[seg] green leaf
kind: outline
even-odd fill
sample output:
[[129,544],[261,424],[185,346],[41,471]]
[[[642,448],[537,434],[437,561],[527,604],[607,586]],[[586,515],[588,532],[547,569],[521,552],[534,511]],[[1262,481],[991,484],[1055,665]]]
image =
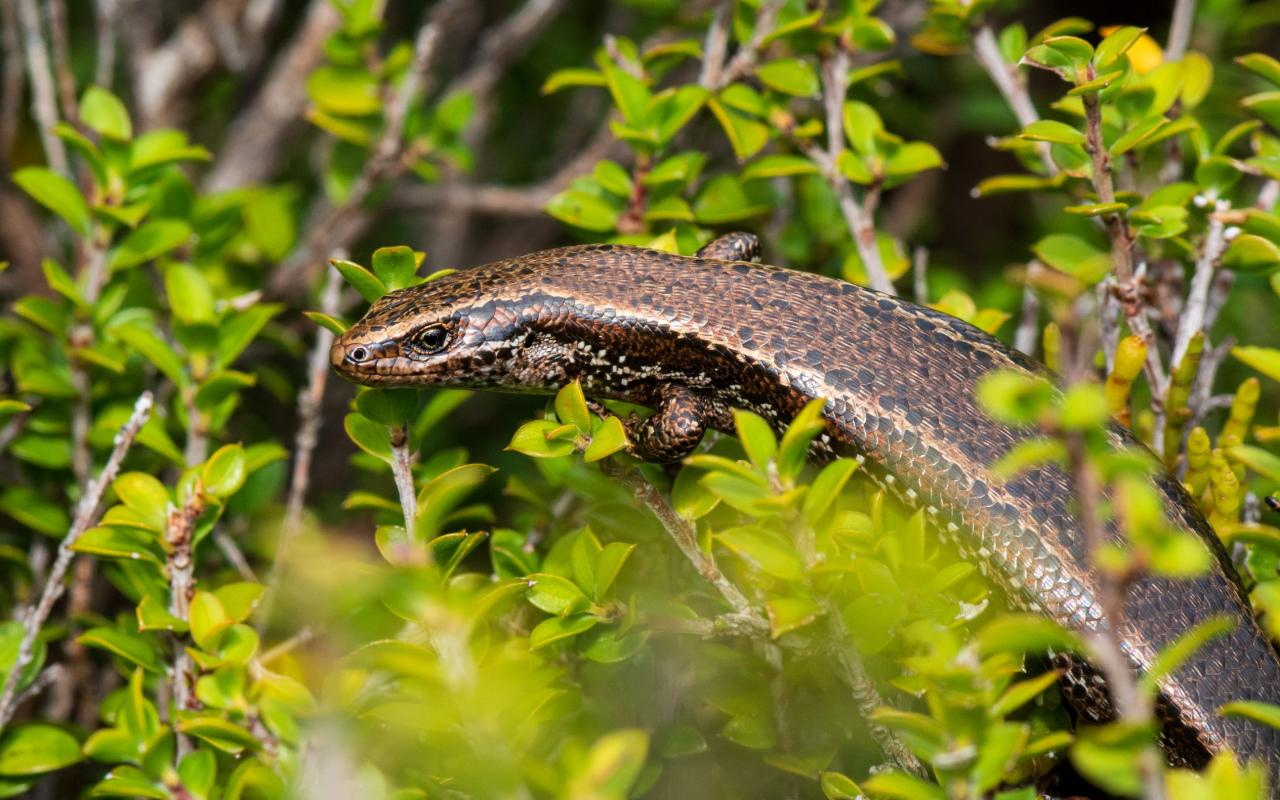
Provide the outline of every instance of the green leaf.
[[105,557],[146,561],[159,566],[164,565],[164,559],[155,551],[155,537],[136,530],[121,527],[97,526],[86,531],[71,547],[72,551]]
[[536,607],[548,613],[559,616],[567,615],[587,605],[588,599],[582,590],[571,581],[558,575],[547,573],[535,573],[524,578],[528,589],[527,598]]
[[1084,144],[1085,137],[1083,132],[1072,126],[1058,121],[1045,119],[1032,122],[1019,134],[1019,138],[1034,141],[1041,141],[1065,144]]
[[1077,636],[1051,620],[1031,615],[1007,614],[992,621],[979,630],[976,636],[979,652],[985,656],[996,653],[1036,653],[1052,650],[1059,652],[1081,652],[1084,647]]
[[1058,672],[1050,671],[1038,676],[1014,683],[1000,695],[988,710],[989,716],[996,718],[1003,717],[1015,711],[1040,695],[1058,682],[1060,676]]
[[234,624],[217,595],[208,591],[198,591],[191,601],[191,611],[188,615],[188,619],[191,624],[191,637],[196,640],[196,644],[207,650],[214,648],[218,635]]
[[587,406],[580,381],[574,380],[566,385],[557,392],[554,403],[556,414],[561,422],[572,424],[581,434],[586,435],[591,432],[592,418]]
[[179,262],[168,265],[164,273],[166,293],[171,311],[178,320],[189,325],[212,322],[214,318],[214,303],[212,286],[202,272],[189,264]]
[[303,314],[310,320],[320,327],[324,328],[337,336],[343,335],[350,326],[342,320],[319,311],[304,311]]
[[282,305],[259,303],[244,311],[224,317],[219,327],[218,336],[216,367],[223,370],[231,365],[248,346],[272,318],[283,310]]
[[573,637],[590,630],[599,622],[598,618],[588,614],[578,614],[567,618],[554,617],[543,620],[529,634],[530,650],[536,650],[559,641]]
[[142,798],[149,800],[171,800],[172,796],[167,790],[161,787],[138,768],[130,765],[122,765],[111,770],[104,779],[91,788],[88,794],[91,797],[109,797]]
[[1131,46],[1142,36],[1146,29],[1133,26],[1121,26],[1106,36],[1099,44],[1093,56],[1093,63],[1098,70],[1102,70],[1108,67],[1128,51]]
[[876,154],[879,150],[877,140],[884,132],[883,123],[878,113],[868,104],[858,101],[847,101],[843,108],[843,120],[846,137],[851,147],[860,155],[867,156]]
[[1251,273],[1268,273],[1280,267],[1280,246],[1261,236],[1242,232],[1233,239],[1222,257],[1222,266],[1238,272]]
[[604,547],[596,558],[594,566],[594,586],[592,592],[592,597],[598,601],[602,599],[612,586],[623,566],[637,545],[621,542],[611,542]]
[[579,189],[569,189],[558,193],[551,198],[546,207],[547,213],[568,224],[590,231],[603,232],[612,231],[616,224],[619,211],[602,198]]
[[799,580],[803,575],[803,566],[793,547],[779,536],[760,526],[741,526],[715,533],[715,539],[745,561],[757,569],[784,580]]
[[207,715],[191,715],[180,721],[176,727],[178,731],[200,739],[220,750],[234,755],[247,750],[257,750],[260,746],[259,741],[247,729],[218,717]]
[[858,463],[852,459],[838,459],[825,466],[814,480],[804,498],[802,512],[807,523],[814,527],[831,506],[858,467]]
[[80,102],[79,113],[82,122],[91,129],[103,136],[118,140],[129,140],[132,136],[132,127],[128,112],[122,101],[109,91],[97,86],[90,86],[83,95]]
[[139,624],[139,630],[144,632],[149,631],[161,630],[179,633],[186,632],[189,627],[187,622],[173,615],[152,595],[146,595],[138,605],[135,614]]
[[297,238],[293,209],[294,193],[287,188],[277,189],[262,188],[251,192],[242,208],[246,232],[266,260],[276,262],[283,260],[293,248]]
[[1099,282],[1111,269],[1110,253],[1096,248],[1085,240],[1070,234],[1050,234],[1037,242],[1032,249],[1040,260],[1052,267],[1073,276],[1090,285]]
[[524,424],[516,431],[506,449],[521,453],[527,456],[538,458],[552,458],[570,455],[575,451],[576,444],[571,440],[558,438],[552,439],[548,435],[562,427],[557,423],[549,420],[537,420]]
[[83,759],[79,742],[72,734],[54,725],[35,723],[9,728],[0,738],[0,775],[11,777],[34,775],[50,772],[77,763]]
[[417,411],[421,395],[416,389],[371,389],[360,393],[356,400],[356,408],[362,415],[384,426],[403,426],[411,422]]
[[756,76],[768,87],[793,96],[809,98],[817,95],[820,87],[818,75],[809,63],[798,59],[785,58],[767,62],[756,68]]
[[244,389],[255,385],[257,379],[253,375],[241,372],[229,370],[219,370],[209,375],[197,390],[194,398],[197,409],[206,413],[212,413],[229,397]]
[[762,473],[767,471],[777,452],[777,440],[771,427],[762,417],[748,411],[734,410],[733,415],[737,435],[751,462]]
[[894,798],[898,800],[944,800],[947,796],[940,787],[901,772],[885,771],[874,774],[862,782],[862,787],[874,797]]
[[810,160],[802,156],[785,154],[772,154],[763,156],[746,165],[740,175],[742,180],[781,177],[797,175],[818,174],[818,167]]
[[27,167],[14,172],[11,179],[36,201],[65,220],[74,231],[83,236],[88,236],[91,230],[92,219],[88,205],[78,188],[70,181],[52,170],[41,167]]
[[182,389],[190,385],[190,380],[185,371],[183,363],[171,346],[160,337],[152,327],[141,321],[133,321],[107,329],[110,335],[127,345],[146,359],[171,381]]
[[612,194],[625,198],[630,196],[633,188],[631,177],[623,167],[609,159],[603,159],[594,167],[593,174],[596,179],[604,189]]
[[769,204],[754,196],[734,175],[722,174],[708,180],[700,190],[694,202],[694,212],[699,222],[709,225],[714,225],[743,220],[768,212]]
[[378,81],[374,75],[364,68],[327,65],[313,70],[307,78],[306,89],[311,101],[323,111],[342,116],[359,116],[377,113],[381,108]]
[[807,459],[810,445],[815,437],[825,429],[826,423],[823,414],[826,399],[816,398],[807,403],[791,422],[782,437],[776,458],[777,469],[780,477],[786,482],[797,478]]
[[1242,66],[1260,76],[1280,88],[1280,61],[1266,53],[1253,53],[1238,57],[1234,60]]
[[[111,270],[127,269],[155,259],[187,243],[192,238],[192,229],[186,221],[174,219],[149,220],[128,235],[112,252],[110,259]],[[211,306],[211,297],[206,302]]]
[[214,595],[218,598],[225,612],[232,621],[237,623],[244,622],[255,610],[265,591],[265,587],[261,584],[254,582],[245,581],[231,583],[223,586],[214,591]]
[[551,94],[567,87],[583,86],[592,87],[606,87],[607,83],[603,74],[594,70],[582,68],[568,68],[554,71],[546,80],[540,90],[543,95]]
[[819,783],[824,796],[828,800],[860,800],[864,797],[863,790],[851,779],[839,772],[824,771],[819,774]]
[[908,142],[895,149],[885,162],[884,173],[889,179],[902,179],[932,169],[941,168],[944,164],[941,155],[934,146],[925,142]]
[[[0,622],[0,681],[6,680],[13,669],[25,634],[25,627],[21,622],[10,620]],[[32,658],[26,665],[16,685],[19,692],[32,683],[43,667],[46,655],[46,645],[42,638],[38,637],[33,641]]]
[[225,500],[241,488],[246,476],[244,448],[238,444],[230,444],[219,448],[205,463],[201,472],[201,480],[204,492],[220,500]]
[[1161,650],[1148,670],[1140,679],[1139,686],[1142,690],[1153,693],[1157,691],[1159,682],[1172,675],[1193,656],[1201,648],[1211,640],[1229,632],[1235,627],[1236,621],[1228,615],[1216,615],[1181,633],[1175,641]]
[[598,738],[588,753],[585,763],[570,780],[564,796],[571,797],[623,798],[629,796],[629,792],[644,766],[648,751],[648,733],[637,729],[623,729]]
[[1258,701],[1236,701],[1224,705],[1218,712],[1224,716],[1246,718],[1276,728],[1280,729],[1280,706]]
[[160,481],[150,474],[141,472],[129,472],[121,475],[113,482],[112,487],[121,502],[136,513],[149,530],[161,533],[166,529],[170,499],[168,491]]
[[612,63],[605,63],[602,70],[605,81],[616,106],[628,124],[639,127],[645,123],[647,117],[646,112],[652,96],[643,80],[630,74]]
[[413,285],[418,265],[412,249],[406,246],[395,246],[376,249],[372,257],[372,271],[385,287],[385,291],[393,291]]
[[591,442],[583,452],[584,462],[593,463],[601,460],[628,447],[629,442],[622,421],[618,417],[611,415],[603,419],[591,435]]
[[151,639],[143,634],[131,632],[112,627],[103,626],[90,629],[79,636],[76,641],[81,644],[106,650],[150,672],[159,674],[165,672],[165,664]]
[[1264,449],[1248,445],[1238,445],[1227,448],[1226,453],[1229,459],[1243,465],[1253,472],[1275,482],[1280,482],[1280,456]]
[[768,126],[737,111],[728,107],[719,100],[713,99],[707,101],[708,106],[722,127],[739,162],[744,161],[755,155],[768,143],[770,132]]
[[770,626],[772,639],[777,639],[790,632],[803,627],[815,621],[822,613],[822,609],[812,598],[788,597],[773,597],[765,604]]
[[1231,351],[1234,357],[1249,366],[1274,380],[1280,381],[1280,349],[1251,346],[1233,347]]
[[197,800],[206,800],[212,793],[215,783],[217,772],[216,756],[209,750],[198,749],[189,753],[180,760],[177,770],[183,786]]
[[388,292],[388,288],[378,277],[360,265],[349,261],[338,259],[330,259],[330,264],[339,271],[348,284],[357,290],[365,300],[371,303],[375,302]]

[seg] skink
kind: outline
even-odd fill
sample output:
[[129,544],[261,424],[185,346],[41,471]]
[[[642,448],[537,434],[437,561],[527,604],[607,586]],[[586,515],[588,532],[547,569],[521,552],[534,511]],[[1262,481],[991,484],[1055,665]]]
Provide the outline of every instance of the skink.
[[[732,431],[731,408],[749,408],[781,430],[810,399],[825,398],[826,429],[810,456],[818,463],[841,454],[860,458],[872,476],[911,504],[925,508],[965,557],[977,560],[1017,603],[1081,632],[1097,632],[1106,622],[1099,603],[1099,580],[1072,510],[1073,483],[1057,466],[1042,466],[1001,482],[988,467],[1036,432],[995,423],[974,400],[975,384],[998,368],[1045,374],[1044,367],[959,319],[848,283],[812,274],[750,263],[755,237],[730,234],[690,257],[610,244],[557,248],[470,269],[384,296],[332,346],[331,363],[344,377],[369,386],[459,386],[523,392],[551,392],[578,378],[589,398],[622,400],[652,407],[656,413],[630,429],[633,453],[648,460],[674,462],[691,452],[708,429]],[[1198,766],[1223,749],[1265,762],[1274,787],[1280,766],[1280,731],[1217,713],[1230,700],[1280,701],[1280,657],[1253,615],[1241,583],[1218,539],[1180,484],[1166,473],[1153,477],[1172,522],[1198,535],[1214,555],[1211,571],[1193,580],[1138,578],[1129,589],[1119,639],[1133,669],[1146,670],[1160,650],[1197,623],[1223,613],[1237,621],[1232,631],[1211,641],[1161,685],[1157,706],[1170,762]],[[1098,672],[1074,660],[1064,685],[1069,699],[1090,719],[1107,719],[1110,701]]]

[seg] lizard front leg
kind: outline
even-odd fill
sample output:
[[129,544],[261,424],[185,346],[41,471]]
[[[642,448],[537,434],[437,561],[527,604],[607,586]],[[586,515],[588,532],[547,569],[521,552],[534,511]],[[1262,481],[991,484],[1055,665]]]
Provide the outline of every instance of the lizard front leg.
[[[722,427],[726,414],[718,411],[714,405],[692,390],[681,384],[670,383],[658,386],[653,404],[656,413],[642,419],[635,415],[622,420],[629,443],[628,453],[642,460],[664,464],[679,462],[694,451],[708,429]],[[600,416],[606,416],[614,413],[596,401],[588,399],[588,405],[592,412]]]

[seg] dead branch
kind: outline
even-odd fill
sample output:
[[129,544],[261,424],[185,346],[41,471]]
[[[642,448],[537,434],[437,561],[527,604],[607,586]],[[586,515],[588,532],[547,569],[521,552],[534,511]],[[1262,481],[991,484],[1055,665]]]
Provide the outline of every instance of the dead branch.
[[67,156],[63,143],[54,133],[54,128],[59,121],[54,81],[46,43],[42,30],[35,0],[17,0],[18,14],[23,32],[28,76],[32,91],[32,115],[39,129],[39,133],[50,168],[67,178],[71,177]]

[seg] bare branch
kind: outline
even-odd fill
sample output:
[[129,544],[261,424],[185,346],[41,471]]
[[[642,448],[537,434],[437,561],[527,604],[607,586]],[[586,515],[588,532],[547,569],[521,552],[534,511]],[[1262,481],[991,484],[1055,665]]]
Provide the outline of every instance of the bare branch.
[[525,51],[526,47],[565,6],[565,0],[528,0],[519,10],[485,34],[481,41],[472,66],[445,90],[446,95],[461,91],[472,93],[478,97],[488,94],[511,62]]
[[1196,7],[1196,0],[1176,0],[1173,11],[1172,20],[1166,50],[1166,61],[1179,61],[1185,56],[1192,31]]
[[[329,350],[334,340],[334,334],[326,328],[318,327],[316,337],[308,363],[308,384],[298,398],[299,426],[295,437],[294,460],[284,518],[275,554],[266,585],[266,590],[257,615],[264,623],[269,620],[271,607],[290,548],[301,530],[305,499],[309,483],[312,457],[319,440],[318,436],[323,420],[322,414],[323,400],[329,372]],[[342,282],[336,269],[326,271],[326,278],[321,297],[321,312],[335,317],[339,310]]]
[[112,85],[115,72],[116,50],[116,27],[119,5],[119,0],[96,0],[96,11],[97,15],[96,26],[96,61],[94,81],[99,86],[108,87]]
[[341,23],[340,16],[330,0],[312,0],[305,20],[284,54],[275,63],[267,80],[250,105],[239,114],[230,129],[231,133],[204,182],[204,189],[213,193],[266,180],[274,174],[292,135],[301,123],[308,101],[305,78],[323,58],[323,42]]
[[128,451],[142,426],[150,415],[153,399],[151,392],[146,390],[137,400],[130,418],[116,435],[112,451],[97,479],[84,486],[72,525],[59,546],[57,557],[50,571],[36,607],[28,611],[23,621],[24,634],[18,653],[0,696],[0,729],[7,725],[16,707],[14,701],[18,681],[22,672],[32,660],[34,642],[41,628],[64,589],[63,580],[75,555],[72,548],[81,536],[93,523],[107,487],[113,482]]
[[897,294],[887,275],[880,255],[872,213],[874,189],[867,190],[861,203],[855,196],[852,186],[837,166],[837,160],[844,143],[843,111],[850,61],[848,53],[842,46],[832,55],[823,59],[823,98],[826,114],[827,148],[825,154],[810,146],[807,151],[810,157],[817,160],[825,178],[835,191],[852,238],[869,278],[871,288],[889,295]]
[[165,43],[155,49],[134,54],[133,67],[136,101],[140,114],[140,127],[145,130],[155,128],[174,118],[180,105],[176,100],[182,92],[212,70],[219,62],[219,50],[212,33],[217,21],[221,0],[206,0],[198,12],[187,17]]
[[391,467],[401,506],[405,530],[408,540],[413,541],[415,536],[417,509],[417,498],[412,473],[412,453],[409,446],[407,426],[401,425],[391,428],[391,446],[392,454]]
[[929,254],[928,249],[923,246],[917,246],[913,252],[912,266],[913,282],[913,295],[916,303],[925,304],[929,302],[928,285],[928,266]]
[[1174,366],[1180,363],[1195,333],[1205,328],[1205,317],[1215,270],[1225,247],[1225,225],[1220,215],[1229,210],[1230,204],[1224,200],[1218,200],[1213,214],[1209,215],[1207,232],[1200,252],[1184,309],[1179,321],[1177,335],[1169,363]]
[[[169,613],[182,620],[189,620],[190,604],[195,592],[194,563],[194,524],[205,508],[205,501],[201,492],[194,492],[183,507],[170,507],[166,528],[166,537],[170,552],[166,563],[170,589]],[[171,683],[172,703],[168,720],[176,727],[178,711],[191,709],[196,674],[192,660],[182,639],[175,636],[173,650]],[[185,734],[179,733],[177,737],[177,751],[179,758],[191,751],[191,742]]]
[[703,45],[703,60],[698,83],[705,88],[722,86],[722,73],[727,53],[732,6],[731,0],[722,0],[717,5]]
[[78,108],[75,79],[70,65],[66,9],[64,0],[45,0],[46,18],[49,34],[52,62],[63,119],[73,121],[78,119]]
[[223,529],[217,529],[212,535],[212,539],[227,560],[243,580],[251,582],[257,582],[258,578],[245,555],[233,537]]
[[72,178],[64,144],[54,133],[54,128],[59,121],[54,81],[47,48],[40,22],[35,0],[16,0],[24,39],[28,75],[32,90],[32,114],[37,124],[49,167],[66,178]]

